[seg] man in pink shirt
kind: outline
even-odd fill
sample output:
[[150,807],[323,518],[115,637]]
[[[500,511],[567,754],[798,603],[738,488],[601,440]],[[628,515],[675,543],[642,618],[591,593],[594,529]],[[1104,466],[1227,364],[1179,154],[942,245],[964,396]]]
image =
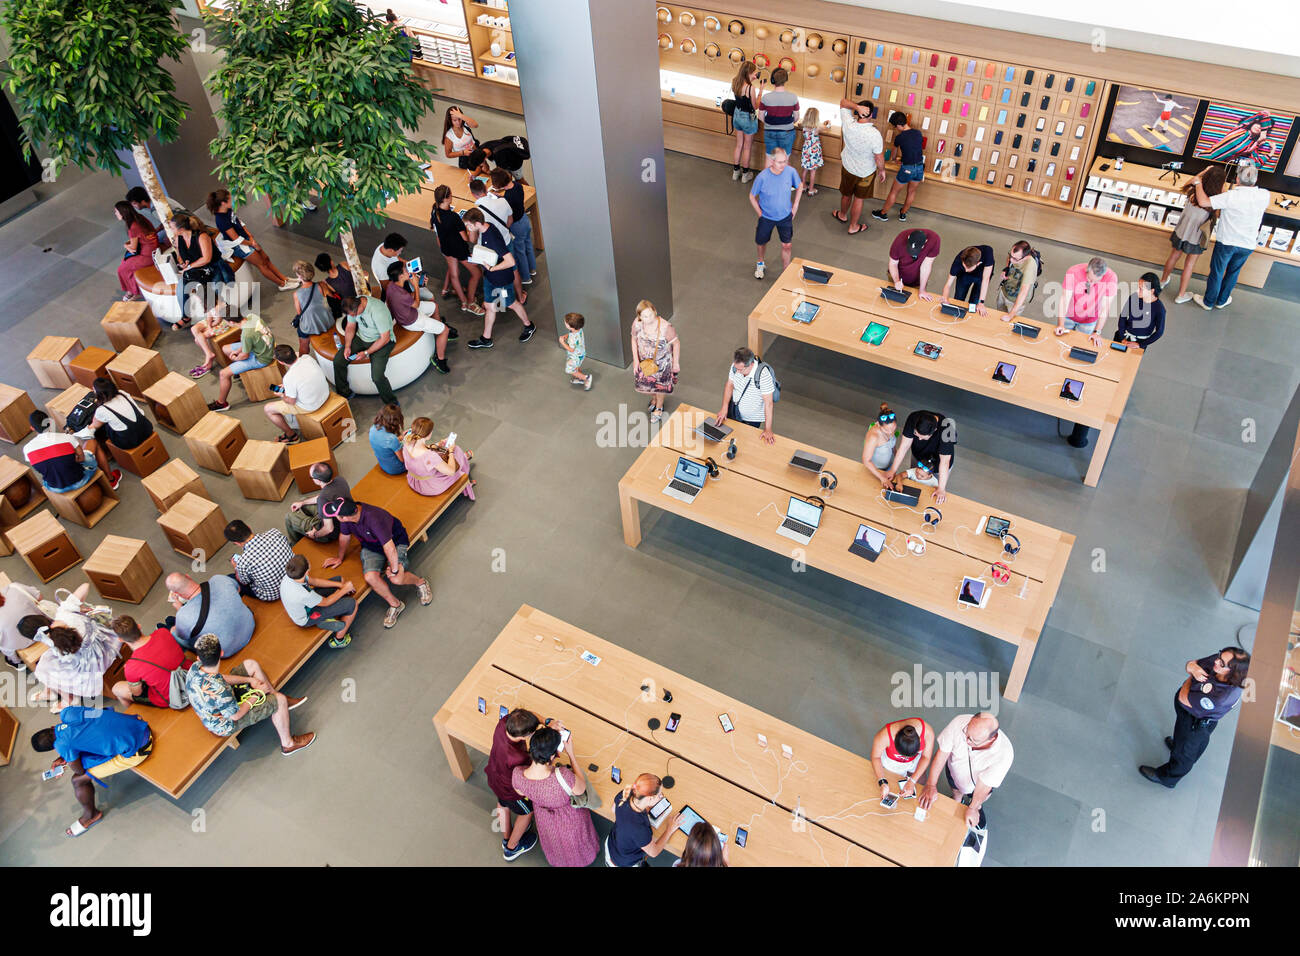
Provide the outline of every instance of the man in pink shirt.
[[1100,348],[1102,328],[1117,295],[1117,276],[1100,257],[1094,257],[1085,264],[1078,264],[1068,269],[1064,277],[1060,311],[1056,332],[1058,336],[1074,330],[1087,334],[1093,347]]

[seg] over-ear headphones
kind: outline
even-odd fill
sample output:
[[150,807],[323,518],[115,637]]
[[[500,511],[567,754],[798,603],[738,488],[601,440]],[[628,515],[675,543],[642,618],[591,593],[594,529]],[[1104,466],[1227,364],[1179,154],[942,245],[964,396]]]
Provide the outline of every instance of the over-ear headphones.
[[761,52],[756,52],[753,58],[753,62],[761,68],[765,68],[770,67],[770,58],[765,54]]
[[805,499],[808,503],[817,505],[820,508],[825,508],[825,501],[820,496],[807,496]]
[[821,489],[829,493],[836,489],[838,482],[837,476],[832,472],[828,470],[822,470],[818,475],[818,481]]
[[918,555],[923,555],[926,549],[926,545],[924,539],[918,535],[914,534],[909,534],[906,539],[906,547],[908,552]]
[[935,507],[931,506],[926,508],[923,514],[923,522],[933,528],[937,528],[941,521],[943,516],[941,511]]
[[1021,549],[1021,543],[1017,536],[1006,531],[1000,535],[1005,553],[1014,557]]
[[704,463],[710,477],[715,479],[719,477],[720,471],[719,467],[713,458],[707,456]]
[[1007,584],[1010,580],[1011,576],[1010,571],[1008,566],[1002,562],[995,562],[990,569],[990,573],[994,580],[1002,584]]
[[737,453],[737,446],[734,438],[731,438],[725,455],[728,460],[735,460]]

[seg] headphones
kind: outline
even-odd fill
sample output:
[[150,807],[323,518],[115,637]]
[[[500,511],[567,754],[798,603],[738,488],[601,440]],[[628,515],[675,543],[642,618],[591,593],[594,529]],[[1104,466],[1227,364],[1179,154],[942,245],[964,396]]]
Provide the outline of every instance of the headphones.
[[753,59],[754,63],[764,69],[770,67],[770,58],[765,54],[761,52],[755,52]]
[[706,58],[713,59],[720,58],[721,54],[720,47],[715,42],[710,42],[705,45],[704,52]]
[[703,463],[705,466],[710,477],[715,479],[719,477],[720,471],[719,467],[712,457],[706,457]]
[[780,68],[786,69],[788,73],[793,74],[797,73],[797,67],[795,61],[789,57],[782,57],[777,65]]
[[670,10],[665,7],[661,6],[657,8],[657,17],[660,22],[666,24],[671,23],[673,18]]
[[725,454],[725,457],[729,460],[735,460],[737,453],[737,446],[734,438],[729,439],[729,445]]
[[1008,566],[1002,562],[995,562],[990,569],[990,573],[993,579],[998,583],[1005,584],[1009,583],[1011,575]]
[[696,48],[695,41],[690,38],[683,39],[680,49],[683,54],[693,54]]
[[924,524],[934,528],[938,527],[943,517],[942,512],[936,507],[931,506],[926,508],[922,516]]
[[672,49],[674,44],[670,35],[666,33],[660,33],[658,39],[659,47],[665,50]]
[[828,493],[832,492],[836,489],[838,482],[837,476],[832,472],[828,470],[822,470],[818,475],[818,481],[821,488]]
[[694,15],[688,11],[683,11],[678,17],[678,21],[684,26],[690,27],[696,23]]
[[908,552],[917,555],[923,555],[926,549],[926,545],[924,539],[918,535],[914,534],[909,534],[906,539],[906,548]]
[[1000,536],[1005,553],[1013,557],[1018,554],[1021,549],[1021,543],[1019,538],[1013,534],[1004,531]]
[[720,20],[714,16],[710,15],[705,17],[704,25],[707,30],[720,31],[722,26]]
[[804,499],[810,504],[814,504],[820,508],[825,508],[825,500],[818,496],[808,496]]
[[734,36],[742,36],[745,32],[745,26],[743,22],[737,19],[731,19],[728,24],[728,29]]

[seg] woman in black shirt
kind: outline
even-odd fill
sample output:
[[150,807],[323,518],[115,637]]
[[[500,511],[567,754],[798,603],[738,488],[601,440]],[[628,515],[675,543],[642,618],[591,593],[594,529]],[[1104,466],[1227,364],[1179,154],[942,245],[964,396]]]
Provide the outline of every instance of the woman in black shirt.
[[644,772],[614,798],[615,819],[614,826],[605,842],[605,856],[607,865],[615,867],[630,867],[648,865],[647,858],[657,856],[662,852],[677,825],[681,811],[674,811],[662,827],[660,835],[655,837],[649,815],[650,809],[662,799],[662,783],[660,777]]
[[328,290],[326,300],[332,314],[336,320],[343,316],[342,303],[345,299],[358,297],[353,275],[345,263],[334,264],[327,253],[319,253],[314,262],[315,269],[323,274],[322,279]]
[[1159,276],[1152,272],[1141,275],[1136,289],[1121,309],[1118,327],[1113,338],[1115,342],[1126,342],[1133,343],[1145,349],[1161,338],[1165,330],[1166,309],[1160,298]]
[[211,286],[234,281],[233,273],[220,257],[211,233],[196,217],[185,215],[175,215],[168,222],[176,236],[179,278],[176,288],[176,295],[181,318],[172,325],[176,329],[186,328],[189,323],[187,305],[190,292],[198,292],[203,310],[214,309],[219,304],[216,300],[218,294]]
[[[444,256],[447,268],[442,289],[444,298],[457,297],[463,311],[476,315],[484,315],[484,309],[475,300],[482,273],[480,266],[468,261],[471,252],[464,226],[460,216],[452,207],[451,187],[443,184],[436,187],[434,194],[435,203],[431,211],[430,223],[438,237],[440,250]],[[463,263],[469,272],[470,278],[467,292],[462,286],[459,266]]]

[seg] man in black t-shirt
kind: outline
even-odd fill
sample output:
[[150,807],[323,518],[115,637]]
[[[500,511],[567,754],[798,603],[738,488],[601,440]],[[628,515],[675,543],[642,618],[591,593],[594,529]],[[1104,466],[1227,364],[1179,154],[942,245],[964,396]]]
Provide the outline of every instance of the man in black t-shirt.
[[896,477],[907,453],[911,451],[913,464],[933,478],[914,476],[912,480],[934,484],[933,501],[941,505],[946,499],[946,485],[954,462],[956,438],[955,422],[940,413],[926,410],[917,410],[906,419],[891,468],[882,478],[886,487],[899,488],[903,479]]
[[965,248],[954,259],[950,268],[950,274],[941,294],[941,303],[948,304],[951,296],[958,302],[975,302],[979,315],[987,315],[985,299],[989,289],[995,262],[993,247],[986,245],[974,245]]
[[[888,212],[895,201],[900,186],[905,187],[905,197],[898,217],[901,222],[907,221],[907,214],[913,203],[916,191],[924,177],[925,170],[924,153],[925,138],[921,132],[911,127],[907,114],[895,110],[888,118],[889,125],[894,128],[893,149],[897,155],[890,155],[890,160],[899,162],[894,183],[890,186],[883,208],[871,212],[872,217],[881,221],[888,221],[890,217]],[[885,177],[885,170],[881,169],[881,176]]]

